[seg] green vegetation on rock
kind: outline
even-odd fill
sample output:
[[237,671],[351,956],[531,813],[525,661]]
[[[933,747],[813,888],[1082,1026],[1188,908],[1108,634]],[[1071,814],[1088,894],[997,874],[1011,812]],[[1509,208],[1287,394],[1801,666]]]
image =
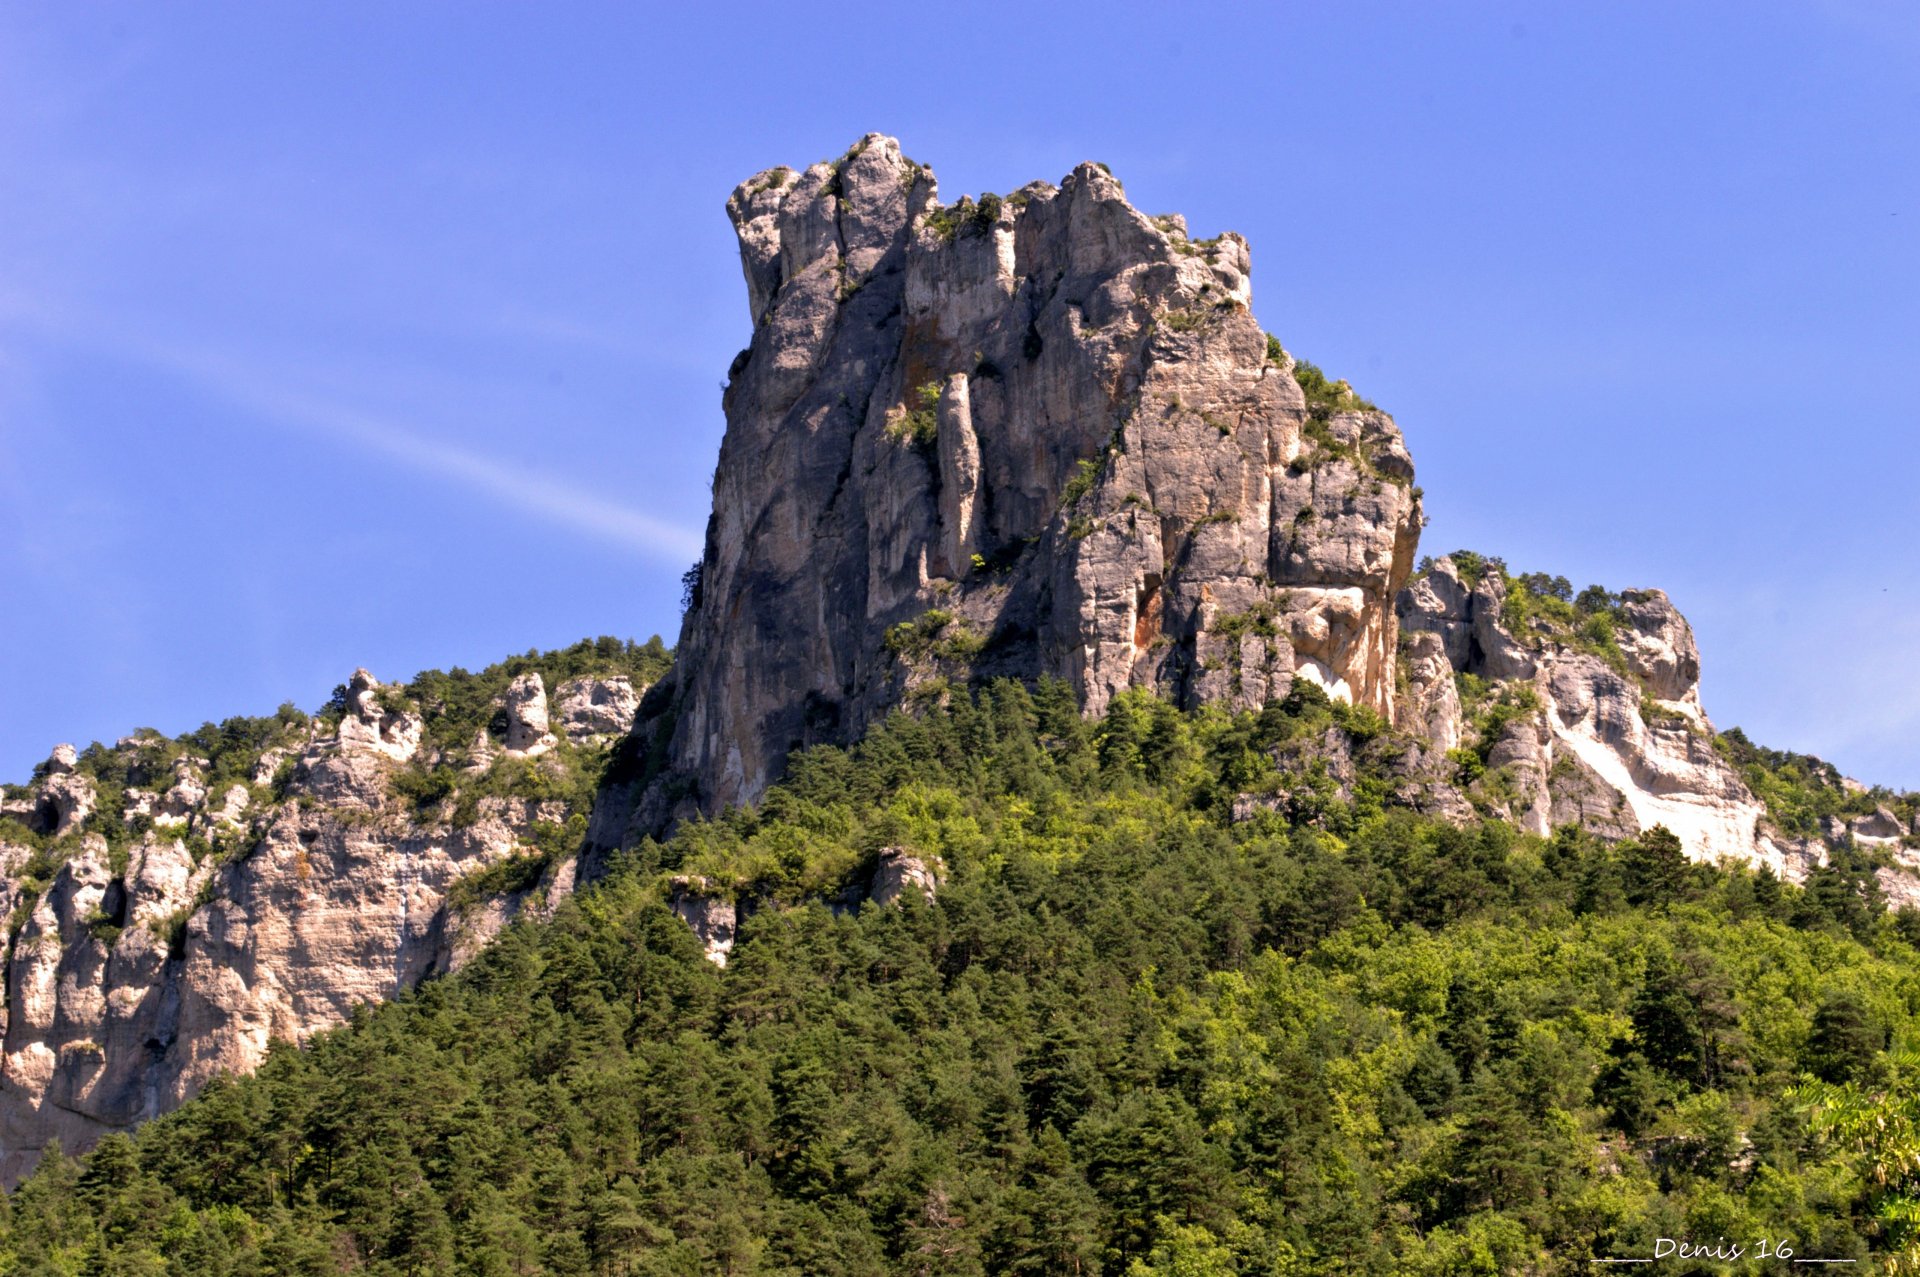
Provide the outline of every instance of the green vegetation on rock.
[[[1513,574],[1503,559],[1462,549],[1447,555],[1462,583],[1472,590],[1490,576],[1503,585],[1502,626],[1522,644],[1537,651],[1550,643],[1596,656],[1625,677],[1629,675],[1627,662],[1615,636],[1623,596],[1592,584],[1575,595],[1567,578],[1539,573]],[[1431,570],[1433,560],[1424,557],[1418,566],[1419,575]]]
[[[495,704],[515,678],[528,673],[540,673],[550,695],[565,680],[593,676],[626,676],[639,688],[657,681],[671,665],[673,655],[657,635],[642,643],[604,636],[546,652],[534,651],[508,658],[473,674],[458,666],[446,671],[427,670],[397,689],[406,705],[418,708],[427,724],[424,744],[443,749],[466,749],[479,729],[490,726],[496,714]],[[345,687],[340,687],[325,714],[337,715],[344,706]]]
[[[610,637],[582,641],[567,648],[512,657],[472,674],[458,666],[448,671],[426,671],[394,690],[402,708],[418,709],[425,723],[423,747],[413,760],[388,776],[388,788],[424,815],[445,815],[456,826],[471,825],[478,817],[480,799],[491,797],[563,801],[574,811],[586,812],[608,763],[607,745],[576,745],[562,737],[538,759],[498,757],[476,776],[468,771],[471,747],[481,732],[498,737],[506,721],[498,703],[516,677],[538,672],[549,694],[568,679],[625,676],[638,688],[656,682],[671,665],[671,653],[656,635],[644,644]],[[344,712],[346,689],[341,687],[326,713]]]
[[1872,815],[1884,806],[1905,829],[1912,829],[1916,816],[1920,816],[1920,793],[1898,793],[1883,787],[1848,787],[1835,765],[1810,755],[1769,749],[1756,745],[1737,727],[1720,734],[1714,742],[1724,756],[1739,769],[1743,779],[1768,808],[1769,816],[1784,834],[1819,837],[1825,822]]

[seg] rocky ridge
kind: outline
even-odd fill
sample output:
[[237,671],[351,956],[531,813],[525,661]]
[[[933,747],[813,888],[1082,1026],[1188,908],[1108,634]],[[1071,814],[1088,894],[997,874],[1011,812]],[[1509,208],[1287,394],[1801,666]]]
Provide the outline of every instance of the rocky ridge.
[[1912,797],[1851,785],[1817,760],[1813,788],[1832,810],[1817,820],[1774,808],[1749,781],[1768,772],[1741,765],[1744,737],[1721,737],[1699,702],[1700,656],[1690,625],[1661,590],[1610,592],[1591,586],[1576,597],[1564,579],[1513,576],[1497,561],[1462,554],[1427,563],[1396,603],[1403,631],[1403,723],[1432,743],[1451,768],[1433,768],[1433,782],[1465,788],[1477,814],[1502,819],[1540,835],[1569,823],[1615,839],[1661,825],[1676,835],[1690,858],[1762,864],[1787,881],[1801,881],[1838,846],[1879,852],[1881,887],[1895,905],[1920,900],[1920,811]]
[[319,717],[285,708],[276,719],[234,720],[175,741],[147,731],[82,752],[60,745],[26,786],[9,787],[0,805],[0,911],[10,916],[4,947],[5,1005],[0,1064],[0,1180],[15,1182],[54,1138],[71,1151],[179,1105],[216,1073],[250,1071],[274,1039],[299,1040],[462,962],[517,915],[544,912],[570,889],[600,762],[630,724],[639,694],[668,659],[656,641],[651,649],[600,642],[482,672],[425,675],[402,688],[358,670]]

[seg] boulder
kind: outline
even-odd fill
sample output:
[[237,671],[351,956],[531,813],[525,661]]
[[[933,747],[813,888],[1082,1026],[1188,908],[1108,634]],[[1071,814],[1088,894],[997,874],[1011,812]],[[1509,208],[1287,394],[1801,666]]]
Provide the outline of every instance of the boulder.
[[881,906],[896,905],[910,889],[929,900],[936,895],[939,878],[934,865],[903,848],[890,846],[881,850],[868,893],[868,900]]

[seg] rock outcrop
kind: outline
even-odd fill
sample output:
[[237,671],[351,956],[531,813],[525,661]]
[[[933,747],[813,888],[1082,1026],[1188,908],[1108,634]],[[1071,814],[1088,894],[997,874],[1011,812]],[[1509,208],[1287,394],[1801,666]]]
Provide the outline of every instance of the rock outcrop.
[[514,918],[547,912],[575,886],[570,850],[585,830],[586,802],[546,795],[583,790],[574,780],[631,720],[633,685],[625,675],[577,677],[566,683],[568,742],[550,733],[542,675],[526,672],[472,712],[494,722],[466,753],[439,746],[448,707],[420,702],[361,669],[337,695],[337,719],[262,720],[273,743],[240,761],[219,764],[150,732],[80,755],[62,745],[27,787],[8,787],[0,825],[0,910],[15,920],[0,956],[6,983],[0,1034],[0,1182],[14,1183],[54,1138],[71,1152],[179,1105],[217,1073],[250,1071],[274,1038],[296,1040],[343,1021],[357,1005],[393,997],[431,974],[459,967]]
[[668,906],[687,924],[701,944],[706,958],[717,966],[724,967],[734,945],[739,921],[739,908],[731,897],[718,893],[713,885],[703,878],[683,877],[673,880],[668,895]]
[[1394,713],[1395,595],[1410,574],[1420,515],[1411,462],[1392,420],[1340,389],[1310,405],[1290,358],[1252,319],[1249,246],[1235,234],[1191,240],[1179,218],[1143,215],[1101,165],[1083,164],[1060,183],[941,205],[932,171],[907,159],[893,139],[871,134],[836,162],[756,174],[730,198],[755,331],[731,369],[713,516],[671,683],[646,708],[645,740],[678,781],[654,789],[633,827],[598,830],[610,842],[684,813],[755,799],[797,746],[849,740],[886,710],[980,675],[1060,676],[1095,713],[1122,689],[1148,687],[1179,704],[1259,705],[1304,677],[1387,717]]
[[575,678],[562,683],[555,690],[562,731],[575,745],[611,739],[626,733],[633,724],[645,685],[637,689],[625,676]]
[[[1398,602],[1407,680],[1402,717],[1436,743],[1473,741],[1488,775],[1477,787],[1482,810],[1540,834],[1569,822],[1617,839],[1660,824],[1674,832],[1693,859],[1763,863],[1787,878],[1799,880],[1822,859],[1821,849],[1774,829],[1766,809],[1718,747],[1698,695],[1699,655],[1691,628],[1663,591],[1628,591],[1591,605],[1584,613],[1566,605],[1515,625],[1506,614],[1513,584],[1503,571],[1489,568],[1470,586],[1453,560],[1441,557],[1403,591]],[[1477,724],[1450,685],[1458,674],[1475,680]]]
[[897,904],[911,891],[930,901],[938,892],[939,876],[937,866],[904,847],[885,847],[881,851],[867,895],[869,902],[883,907]]
[[544,753],[554,746],[556,738],[549,729],[549,713],[544,681],[538,672],[530,672],[514,679],[504,696],[505,730],[504,750],[511,755],[530,757]]

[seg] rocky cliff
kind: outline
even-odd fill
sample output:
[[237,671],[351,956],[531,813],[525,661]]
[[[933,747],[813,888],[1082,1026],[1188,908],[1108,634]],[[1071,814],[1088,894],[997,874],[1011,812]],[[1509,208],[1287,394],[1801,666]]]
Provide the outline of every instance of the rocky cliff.
[[[1500,562],[1465,554],[1426,563],[1396,603],[1403,634],[1402,724],[1430,743],[1424,774],[1428,787],[1462,790],[1476,815],[1504,819],[1539,835],[1569,823],[1615,838],[1665,826],[1694,860],[1757,863],[1790,881],[1801,881],[1837,847],[1878,852],[1880,885],[1895,905],[1920,901],[1920,810],[1913,798],[1848,782],[1820,761],[1791,755],[1762,758],[1740,737],[1717,734],[1699,698],[1700,656],[1691,627],[1663,591],[1586,589],[1576,597],[1565,579],[1511,575]],[[1803,802],[1764,799],[1755,785],[1779,791],[1789,769]]]
[[600,642],[467,675],[427,674],[405,686],[387,686],[360,670],[315,719],[287,708],[276,719],[234,720],[175,741],[147,731],[80,753],[65,745],[0,803],[0,911],[10,915],[4,947],[5,1005],[0,1072],[0,1179],[13,1183],[53,1138],[72,1150],[176,1106],[217,1073],[251,1070],[274,1039],[300,1040],[463,960],[517,914],[542,911],[573,886],[574,861],[602,756],[630,725],[640,692],[667,662],[665,650]]
[[1179,217],[1142,214],[1102,165],[1083,164],[1061,182],[942,205],[932,170],[907,159],[893,139],[871,134],[835,162],[754,175],[727,202],[739,238],[754,334],[731,368],[712,519],[676,672],[645,729],[681,787],[642,810],[642,824],[756,798],[797,745],[850,739],[887,709],[984,676],[1064,677],[1094,713],[1123,688],[1148,688],[1179,704],[1259,705],[1304,677],[1386,716],[1394,713],[1395,595],[1410,574],[1420,515],[1411,462],[1391,419],[1336,385],[1310,403],[1291,357],[1252,319],[1249,246],[1234,233],[1194,240]]
[[1698,699],[1699,657],[1689,625],[1660,590],[1582,592],[1468,554],[1413,568],[1422,512],[1411,459],[1391,418],[1291,355],[1252,318],[1249,246],[1233,233],[1195,240],[1180,217],[1142,214],[1103,166],[1084,163],[1060,183],[942,204],[932,171],[871,134],[834,162],[764,171],[736,188],[726,208],[738,234],[754,334],[731,367],[713,513],[675,668],[643,711],[624,791],[602,803],[594,838],[612,846],[686,816],[754,800],[801,745],[851,740],[880,715],[987,677],[1061,677],[1093,715],[1121,690],[1140,687],[1182,706],[1260,707],[1304,679],[1392,727],[1399,801],[1454,819],[1503,818],[1538,834],[1570,822],[1611,838],[1665,825],[1695,858],[1760,862],[1797,881],[1839,844],[1876,848],[1889,895],[1913,899],[1914,805],[1811,769],[1816,798],[1790,812],[1754,788],[1766,762],[1717,736]]

